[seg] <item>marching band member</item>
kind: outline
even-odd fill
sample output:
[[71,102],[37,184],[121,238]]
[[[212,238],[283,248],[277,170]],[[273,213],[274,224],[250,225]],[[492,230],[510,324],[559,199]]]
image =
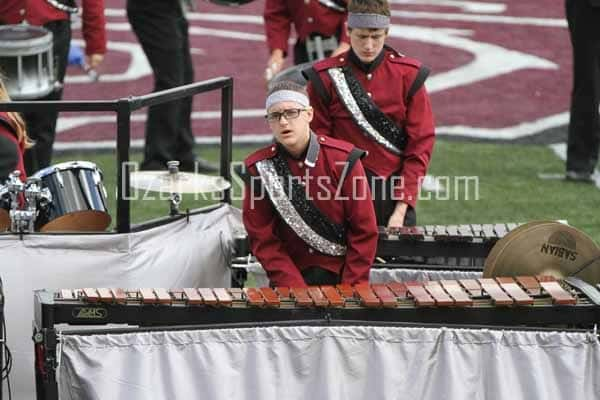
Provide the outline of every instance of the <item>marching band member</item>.
[[363,162],[369,178],[379,225],[391,227],[411,226],[416,224],[416,214],[415,210],[420,184],[426,174],[434,143],[434,121],[429,97],[423,84],[429,71],[417,60],[404,56],[385,44],[390,22],[390,12],[387,0],[352,0],[348,7],[348,32],[352,48],[346,53],[319,62],[303,72],[309,81],[308,91],[315,113],[311,126],[316,133],[346,140],[369,153]]
[[346,0],[266,0],[263,17],[270,56],[267,63],[267,68],[265,77],[267,81],[275,74],[280,71],[288,52],[288,43],[292,24],[297,34],[297,39],[294,48],[294,64],[300,64],[337,54],[347,51],[350,47],[345,25],[347,12],[346,11]]
[[[6,112],[2,111],[0,114],[0,184],[3,184],[11,173],[16,170],[22,172],[20,177],[22,181],[26,181],[26,174],[24,165],[23,156],[25,149],[31,147],[31,143],[27,135],[24,122],[20,115],[14,112]],[[0,79],[0,102],[10,101],[9,97],[2,79]]]
[[272,286],[303,287],[310,285],[330,285],[342,282],[352,284],[368,281],[370,268],[375,257],[378,235],[371,195],[360,158],[365,153],[355,148],[352,144],[329,137],[318,136],[310,130],[309,124],[313,117],[313,112],[304,88],[296,83],[283,81],[273,85],[266,100],[267,119],[275,139],[275,143],[250,155],[244,162],[248,171],[243,206],[243,221],[249,237],[251,249],[266,271]]
[[[45,97],[37,100],[60,100],[62,96],[62,87],[67,65],[71,36],[70,13],[75,12],[77,8],[73,0],[1,0],[0,5],[0,24],[17,24],[25,22],[31,25],[42,26],[53,33],[53,48],[55,77],[60,86],[54,91]],[[23,114],[24,118],[27,123],[29,133],[35,142],[35,146],[26,153],[25,158],[26,169],[30,174],[50,165],[52,156],[52,149],[56,132],[57,112],[39,111],[33,111]],[[104,0],[82,0],[83,37],[86,43],[86,61],[89,68],[95,69],[102,63],[106,49],[106,41],[104,7]]]
[[[186,15],[188,1],[172,0],[127,0],[126,6],[128,19],[152,68],[154,81],[154,92],[170,89],[194,82],[194,67],[191,52],[189,36],[189,26]],[[179,170],[184,171],[205,173],[218,171],[217,166],[210,162],[197,156],[194,152],[195,139],[192,129],[193,96],[148,107],[145,134],[144,159],[141,165],[141,170],[166,170],[168,160],[180,160]]]

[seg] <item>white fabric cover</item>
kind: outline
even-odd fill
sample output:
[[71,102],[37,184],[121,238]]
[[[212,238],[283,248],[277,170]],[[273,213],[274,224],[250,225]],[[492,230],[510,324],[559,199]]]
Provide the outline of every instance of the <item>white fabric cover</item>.
[[600,346],[593,334],[582,333],[382,327],[352,326],[328,327],[302,326],[216,330],[164,331],[86,336],[64,335],[59,380],[61,400],[82,399],[140,400],[165,399],[259,400],[266,399],[322,399],[359,400],[370,399],[473,400],[587,400],[600,398]]
[[152,287],[176,288],[187,287],[230,287],[230,272],[229,265],[232,248],[233,229],[241,227],[241,215],[238,209],[225,205],[208,213],[191,216],[189,225],[184,219],[145,231],[128,234],[80,235],[25,235],[21,241],[16,235],[0,235],[0,276],[3,280],[6,299],[5,314],[7,328],[8,345],[12,353],[14,365],[10,376],[13,395],[17,398],[34,398],[33,344],[32,339],[33,289],[55,289],[97,287],[114,287],[129,288]]

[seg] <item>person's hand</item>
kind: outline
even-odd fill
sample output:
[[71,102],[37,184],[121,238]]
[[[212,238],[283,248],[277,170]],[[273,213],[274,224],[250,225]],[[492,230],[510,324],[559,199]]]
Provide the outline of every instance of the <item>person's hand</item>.
[[274,49],[270,57],[267,62],[267,67],[265,71],[265,82],[268,83],[273,77],[275,75],[280,71],[282,67],[284,62],[283,51],[280,49]]
[[86,56],[86,62],[87,68],[96,70],[95,69],[103,62],[104,58],[104,55],[102,54],[91,54]]
[[334,57],[346,52],[350,50],[350,44],[345,42],[341,42],[337,48],[332,52],[331,57]]
[[394,210],[392,214],[389,219],[388,223],[387,228],[399,228],[403,226],[404,222],[405,216],[408,206],[407,204],[400,201],[398,201]]

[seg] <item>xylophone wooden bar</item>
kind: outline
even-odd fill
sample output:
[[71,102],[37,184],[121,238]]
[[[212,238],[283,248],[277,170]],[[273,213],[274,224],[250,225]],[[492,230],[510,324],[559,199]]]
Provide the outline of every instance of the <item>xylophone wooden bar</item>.
[[218,301],[212,290],[209,288],[198,288],[197,290],[200,296],[202,297],[204,304],[211,305],[217,305]]
[[245,288],[244,291],[249,304],[253,306],[263,306],[265,303],[264,297],[262,295],[259,289],[253,288]]
[[290,288],[286,287],[276,287],[275,290],[281,299],[286,298],[286,299],[291,297]]
[[553,299],[554,303],[559,304],[565,305],[570,304],[575,304],[577,303],[576,299],[567,292],[555,281],[548,280],[546,281],[541,281],[540,285]]
[[419,282],[406,282],[407,291],[414,299],[417,306],[431,306],[435,305],[435,300],[433,299]]
[[531,305],[534,303],[534,299],[527,294],[515,281],[512,277],[497,277],[496,280],[502,289],[511,297],[515,300],[516,304],[521,305]]
[[296,300],[296,303],[300,306],[308,307],[313,305],[313,301],[311,297],[309,296],[307,288],[291,288],[291,293],[292,297]]
[[507,293],[503,291],[501,287],[497,284],[495,280],[491,278],[481,278],[477,280],[481,285],[482,289],[491,297],[495,305],[511,305],[514,303],[514,299],[510,297]]
[[97,290],[99,297],[99,301],[104,302],[112,302],[113,298],[111,290],[107,288],[98,288]]
[[96,289],[94,288],[84,288],[83,291],[84,295],[89,302],[95,302],[99,300],[99,296]]
[[321,290],[327,299],[329,303],[332,307],[340,307],[344,306],[345,302],[341,295],[336,289],[335,287],[331,286],[321,286]]
[[536,296],[540,295],[541,291],[541,287],[538,281],[534,277],[530,276],[517,276],[515,279],[525,290],[530,296]]
[[375,294],[368,285],[355,285],[355,291],[362,304],[367,307],[378,307],[381,303],[381,301]]
[[321,292],[320,288],[316,286],[311,286],[307,289],[308,293],[308,294],[311,298],[314,304],[318,307],[327,307],[329,304],[329,302],[325,295]]
[[401,298],[406,298],[407,296],[407,288],[405,283],[399,282],[391,282],[387,284],[388,288],[393,292],[396,297]]
[[193,305],[198,305],[203,304],[203,300],[195,288],[184,288],[183,291],[184,294],[188,304]]
[[155,288],[153,290],[156,297],[157,302],[160,304],[172,304],[172,300],[171,296],[167,290],[163,288]]
[[452,280],[441,280],[440,284],[453,299],[455,305],[460,307],[471,306],[473,305],[473,301],[468,295],[461,287],[458,281]]
[[264,299],[267,306],[272,307],[279,307],[281,303],[281,301],[278,294],[271,288],[259,288],[260,292]]
[[381,304],[385,307],[390,308],[397,307],[397,300],[393,292],[384,284],[373,284],[372,287],[374,294],[381,300]]
[[454,306],[454,301],[449,295],[437,281],[431,281],[423,283],[426,290],[433,298],[437,306]]
[[482,288],[476,279],[460,279],[459,282],[467,291],[471,297],[481,297],[483,293],[482,292]]
[[218,302],[218,304],[225,306],[231,306],[232,302],[232,298],[231,296],[226,289],[222,288],[214,288],[213,291]]

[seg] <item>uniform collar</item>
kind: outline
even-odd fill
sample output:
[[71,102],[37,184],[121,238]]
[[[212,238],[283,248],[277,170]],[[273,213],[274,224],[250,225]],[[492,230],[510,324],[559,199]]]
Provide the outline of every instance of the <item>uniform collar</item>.
[[386,46],[384,47],[372,63],[366,63],[362,62],[355,52],[351,49],[348,56],[350,61],[360,69],[366,73],[370,73],[374,71],[381,63],[385,57]]
[[314,167],[318,158],[320,147],[317,135],[311,130],[308,145],[304,152],[300,157],[296,158],[291,155],[285,148],[284,146],[277,142],[277,148],[278,152],[286,157],[294,159],[300,159],[304,158],[304,164],[309,167]]

